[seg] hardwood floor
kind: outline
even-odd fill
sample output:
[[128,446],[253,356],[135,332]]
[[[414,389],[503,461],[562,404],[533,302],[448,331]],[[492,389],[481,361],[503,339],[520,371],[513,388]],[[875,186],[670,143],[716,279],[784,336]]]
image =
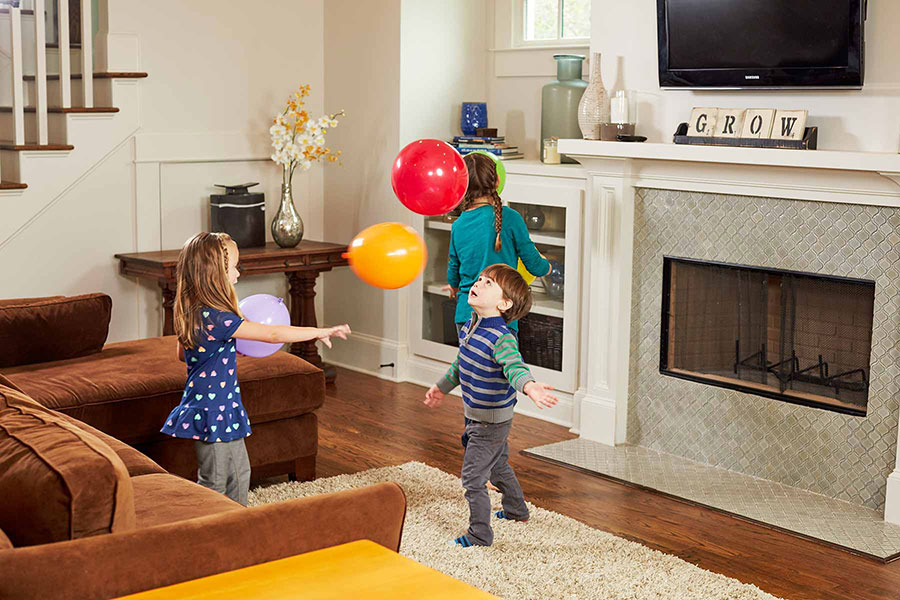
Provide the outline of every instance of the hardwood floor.
[[[522,449],[575,437],[562,427],[517,414],[510,438],[510,457],[527,499],[536,505],[570,516],[591,526],[681,558],[703,568],[754,584],[769,593],[790,600],[900,600],[900,560],[887,565],[702,508],[521,455]],[[318,476],[324,477],[418,460],[458,476],[463,452],[458,438],[462,431],[462,412],[458,398],[449,397],[438,410],[423,406],[424,388],[410,384],[396,384],[340,368],[337,383],[327,387],[325,405],[318,411],[319,425]]]

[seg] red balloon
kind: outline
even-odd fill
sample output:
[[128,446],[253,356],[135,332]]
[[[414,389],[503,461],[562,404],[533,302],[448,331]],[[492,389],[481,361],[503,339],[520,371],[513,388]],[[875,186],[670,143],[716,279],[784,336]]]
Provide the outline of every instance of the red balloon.
[[423,139],[411,143],[402,149],[396,157],[392,169],[391,181],[394,192],[403,205],[415,212],[427,216],[443,215],[457,207],[464,197],[468,184],[468,172],[461,155],[447,143],[436,139]]

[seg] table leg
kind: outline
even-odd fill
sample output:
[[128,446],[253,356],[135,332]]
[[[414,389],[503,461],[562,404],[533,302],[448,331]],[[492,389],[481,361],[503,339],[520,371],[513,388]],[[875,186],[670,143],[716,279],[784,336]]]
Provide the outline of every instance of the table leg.
[[163,300],[162,304],[164,312],[164,317],[163,336],[175,335],[173,311],[176,294],[176,284],[165,281],[160,281],[159,286],[162,291]]
[[[315,284],[319,273],[315,271],[297,271],[286,273],[290,286],[291,304],[290,308],[292,325],[306,327],[317,327],[317,323],[315,311]],[[329,365],[325,365],[319,353],[315,341],[293,343],[290,352],[325,371],[326,383],[334,383],[336,376],[336,369]]]

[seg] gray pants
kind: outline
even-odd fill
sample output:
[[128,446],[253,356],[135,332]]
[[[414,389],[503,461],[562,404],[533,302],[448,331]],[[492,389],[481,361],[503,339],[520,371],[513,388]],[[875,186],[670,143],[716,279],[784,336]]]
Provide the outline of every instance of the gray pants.
[[210,443],[195,440],[195,447],[198,463],[198,484],[223,494],[245,506],[247,505],[251,470],[244,439],[242,438],[234,441]]
[[474,545],[491,546],[493,539],[493,532],[490,525],[491,513],[491,506],[486,484],[489,479],[501,492],[503,509],[510,518],[524,520],[529,518],[529,514],[520,485],[512,468],[508,463],[508,445],[507,438],[512,424],[512,420],[501,423],[485,423],[470,421],[466,427],[467,442],[462,467],[462,482],[470,510],[470,521],[467,536]]

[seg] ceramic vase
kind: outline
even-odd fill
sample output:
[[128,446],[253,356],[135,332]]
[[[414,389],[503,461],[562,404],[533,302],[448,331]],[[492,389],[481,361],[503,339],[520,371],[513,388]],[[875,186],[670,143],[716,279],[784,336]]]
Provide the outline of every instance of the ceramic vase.
[[[588,84],[581,78],[584,55],[559,54],[553,56],[557,64],[557,79],[543,86],[542,91],[541,118],[541,141],[554,137],[561,139],[566,138],[579,138],[581,134],[578,123],[578,104]],[[561,162],[572,163],[577,161],[562,155]]]
[[274,241],[281,247],[289,248],[297,246],[303,238],[304,228],[303,222],[296,210],[293,201],[291,184],[282,184],[281,203],[271,225],[271,229]]
[[608,94],[603,86],[601,74],[601,53],[592,53],[590,81],[581,98],[578,107],[578,122],[582,137],[588,140],[600,140],[600,123],[607,123],[610,119],[610,107]]

